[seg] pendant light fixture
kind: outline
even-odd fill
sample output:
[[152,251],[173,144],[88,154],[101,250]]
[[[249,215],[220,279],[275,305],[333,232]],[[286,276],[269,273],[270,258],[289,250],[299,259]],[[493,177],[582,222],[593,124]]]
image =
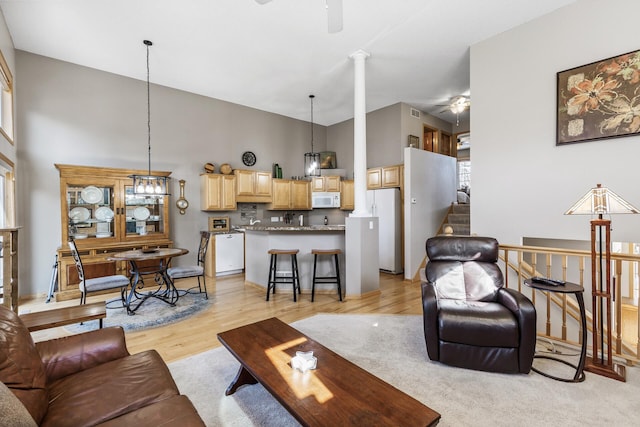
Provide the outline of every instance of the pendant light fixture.
[[135,174],[130,176],[133,180],[133,187],[134,195],[145,197],[162,197],[168,195],[168,182],[170,178],[169,176],[152,175],[151,170],[151,136],[150,113],[150,90],[149,67],[149,47],[154,44],[148,40],[142,41],[146,47],[147,93],[147,118],[148,140],[148,175],[139,175]]
[[313,135],[313,100],[315,96],[314,94],[309,95],[311,108],[311,152],[309,152],[304,154],[304,172],[306,177],[320,176],[320,154],[314,152],[314,148],[313,146],[314,142]]

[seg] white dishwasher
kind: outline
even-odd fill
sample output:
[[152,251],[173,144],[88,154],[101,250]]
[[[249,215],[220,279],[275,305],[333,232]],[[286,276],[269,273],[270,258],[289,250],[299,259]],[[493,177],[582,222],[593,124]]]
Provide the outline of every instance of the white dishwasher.
[[215,234],[215,268],[216,276],[221,276],[225,275],[241,273],[244,268],[244,233],[230,233],[226,234]]

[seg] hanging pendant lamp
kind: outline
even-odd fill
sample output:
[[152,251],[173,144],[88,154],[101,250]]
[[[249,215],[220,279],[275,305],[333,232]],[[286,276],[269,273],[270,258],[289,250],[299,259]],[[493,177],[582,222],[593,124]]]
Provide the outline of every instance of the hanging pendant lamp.
[[157,175],[152,175],[151,170],[151,136],[150,113],[150,90],[149,67],[149,47],[154,44],[148,40],[142,41],[146,47],[147,93],[147,110],[148,148],[148,175],[130,175],[133,181],[133,191],[135,196],[150,197],[161,197],[169,195],[168,188],[170,177]]
[[311,94],[313,95],[309,95],[311,108],[311,152],[304,153],[304,171],[305,177],[309,177],[320,176],[320,154],[314,152],[314,148],[313,146],[314,142],[313,135],[313,100],[315,95]]

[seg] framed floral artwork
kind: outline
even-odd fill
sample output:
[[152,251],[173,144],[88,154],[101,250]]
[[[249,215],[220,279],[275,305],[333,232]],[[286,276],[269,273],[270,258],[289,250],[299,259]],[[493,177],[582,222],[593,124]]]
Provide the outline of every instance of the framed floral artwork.
[[640,135],[640,50],[639,50],[578,67],[557,73],[557,145],[634,135]]

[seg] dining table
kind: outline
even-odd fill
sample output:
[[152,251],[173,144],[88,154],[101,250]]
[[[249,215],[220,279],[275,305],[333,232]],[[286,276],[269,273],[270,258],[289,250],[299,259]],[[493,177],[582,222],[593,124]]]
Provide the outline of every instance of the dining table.
[[[114,253],[106,259],[115,262],[125,261],[129,264],[131,277],[131,284],[124,297],[124,305],[129,315],[133,315],[148,298],[156,298],[172,306],[176,305],[180,295],[173,282],[167,273],[168,266],[173,258],[187,254],[189,250],[181,248],[150,248],[146,249],[137,249]],[[151,290],[143,291],[145,284],[142,276],[154,275],[154,282],[158,288]]]

